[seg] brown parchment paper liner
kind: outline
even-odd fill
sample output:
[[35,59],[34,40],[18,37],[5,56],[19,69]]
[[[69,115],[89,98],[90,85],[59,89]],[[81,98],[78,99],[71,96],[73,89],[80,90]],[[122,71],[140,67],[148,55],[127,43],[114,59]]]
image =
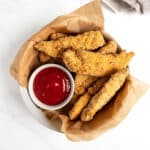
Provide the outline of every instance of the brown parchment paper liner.
[[[67,15],[58,17],[52,22],[43,28],[36,34],[26,41],[19,51],[11,66],[10,71],[11,75],[19,82],[20,86],[27,87],[28,81],[29,76],[34,69],[35,68],[40,65],[38,58],[38,53],[33,47],[35,42],[48,39],[49,35],[55,32],[70,33],[79,33],[91,30],[102,29],[105,39],[112,40],[111,36],[104,32],[104,20],[102,12],[101,5],[99,0],[95,0],[87,4],[75,11]],[[60,131],[64,132],[69,139],[73,141],[90,140],[100,135],[109,129],[114,127],[123,120],[140,97],[147,91],[148,85],[130,76],[121,90],[117,94],[110,103],[105,106],[102,110],[98,112],[92,121],[86,123],[78,120],[76,121],[70,121],[67,115],[62,114],[58,111],[49,112],[47,111],[45,112],[47,116],[52,119],[51,122],[58,120],[61,121],[59,128]]]

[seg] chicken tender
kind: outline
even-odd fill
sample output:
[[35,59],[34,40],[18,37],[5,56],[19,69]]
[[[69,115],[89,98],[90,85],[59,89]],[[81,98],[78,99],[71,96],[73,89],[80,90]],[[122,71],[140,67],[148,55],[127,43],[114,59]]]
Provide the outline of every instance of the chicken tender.
[[108,80],[96,95],[92,97],[92,98],[87,107],[85,108],[84,109],[81,115],[81,120],[84,121],[88,121],[92,120],[97,111],[101,110],[112,98],[116,93],[123,85],[126,79],[129,74],[129,73],[128,69],[123,69],[111,75],[110,79]]
[[79,99],[79,95],[76,95],[75,92],[70,102],[65,106],[59,110],[60,113],[68,115],[68,110],[70,110],[73,106],[75,102]]
[[115,53],[117,52],[117,43],[114,41],[109,41],[108,43],[98,50],[98,52],[103,53],[101,54]]
[[78,96],[75,92],[70,102],[71,105],[72,103],[72,105],[76,102],[79,97],[79,94]]
[[77,118],[81,112],[84,107],[88,104],[89,100],[91,97],[91,96],[88,92],[86,93],[78,99],[76,103],[75,103],[73,107],[69,112],[70,121],[71,120],[73,120]]
[[96,94],[104,83],[105,81],[106,83],[107,78],[100,78],[102,79],[98,79],[93,85],[93,86],[90,87],[87,92],[80,97],[76,102],[72,108],[69,112],[69,114],[70,120],[74,120],[75,119],[79,116],[83,109],[88,103],[92,96],[92,95]]
[[116,71],[121,69],[126,68],[129,62],[134,55],[134,53],[132,52],[127,53],[124,51],[122,51],[118,54],[102,54],[97,52],[97,53],[86,51],[75,51],[69,50],[63,53],[63,61],[67,67],[71,72],[75,72],[81,74],[93,76],[102,77],[106,75],[110,74]]
[[90,93],[92,95],[96,94],[102,86],[108,79],[108,77],[102,77],[104,78],[97,79],[97,80],[92,86],[88,88],[88,93]]
[[105,43],[104,37],[100,31],[91,31],[80,34],[79,34],[75,36],[70,36],[64,37],[54,41],[42,41],[35,43],[34,47],[38,50],[47,54],[50,56],[55,57],[57,57],[64,49],[71,48],[75,50],[94,50],[104,45]]
[[66,37],[68,35],[61,33],[53,33],[52,35],[51,33],[50,39],[53,40],[57,40],[61,38]]
[[81,95],[86,91],[88,87],[94,83],[97,79],[97,77],[87,75],[83,75],[77,74],[75,78],[75,92],[77,95]]
[[[77,74],[75,80],[75,93],[76,93],[80,95],[84,93],[88,86],[89,87],[96,79],[97,81],[97,77],[89,76],[90,75],[85,75]],[[108,43],[98,50],[98,52],[105,54],[110,53],[116,53],[117,51],[117,43],[114,41],[109,41]]]
[[[39,52],[39,58],[40,62],[44,63],[51,60],[52,58],[48,55],[42,52]],[[57,40],[68,35],[61,33],[54,33],[50,36],[50,40]]]
[[44,63],[50,61],[51,59],[51,57],[46,54],[42,52],[39,52],[39,58],[40,62]]

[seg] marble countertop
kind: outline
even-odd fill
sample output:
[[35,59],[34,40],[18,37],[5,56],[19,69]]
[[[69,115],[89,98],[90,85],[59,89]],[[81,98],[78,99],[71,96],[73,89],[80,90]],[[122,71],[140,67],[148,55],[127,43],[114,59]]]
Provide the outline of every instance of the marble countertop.
[[[42,1],[38,0],[0,0],[0,67],[0,150],[17,150],[34,149],[38,150],[45,149],[43,150],[53,149],[59,150],[63,148],[67,150],[71,148],[72,150],[81,149],[90,150],[97,147],[101,149],[109,150],[144,149],[150,149],[150,145],[149,141],[150,137],[150,121],[149,117],[150,111],[149,107],[150,105],[150,92],[147,92],[135,106],[132,111],[124,121],[118,126],[95,140],[88,142],[82,142],[74,143],[67,140],[63,134],[61,135],[42,126],[32,116],[26,107],[22,100],[17,83],[12,78],[9,74],[9,67],[20,46],[22,45],[24,41],[46,24],[59,15],[67,13],[77,8],[90,0],[78,0],[74,1],[68,0],[57,0],[53,1],[47,0]],[[132,74],[145,82],[150,83],[150,75],[149,66],[150,60],[149,55],[150,43],[149,39],[150,31],[150,23],[148,15],[143,16],[119,14],[115,14],[104,9],[105,23],[105,30],[109,33],[119,42],[121,46],[128,50],[133,50],[136,54],[130,66]]]

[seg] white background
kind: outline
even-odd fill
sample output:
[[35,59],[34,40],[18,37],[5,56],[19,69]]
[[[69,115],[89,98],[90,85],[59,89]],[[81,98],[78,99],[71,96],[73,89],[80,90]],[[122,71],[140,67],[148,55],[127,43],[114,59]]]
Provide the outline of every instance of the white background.
[[[93,149],[118,150],[134,149],[138,150],[143,149],[150,149],[150,106],[150,91],[138,102],[132,110],[132,111],[124,121],[119,126],[93,141],[87,142],[82,142],[74,143],[67,140],[64,135],[52,131],[39,124],[32,116],[25,106],[22,100],[17,83],[9,76],[9,67],[17,51],[24,41],[46,24],[57,16],[72,11],[89,0],[54,0],[56,1],[48,0],[0,0],[0,150],[17,150],[34,149],[39,150],[43,149],[45,150],[52,149],[57,150],[64,149],[69,150],[70,148],[74,150],[79,149],[84,149],[89,150]],[[149,50],[150,52],[150,15],[143,16],[139,15],[129,15],[119,14],[117,15],[106,10],[104,10],[105,22],[105,30],[109,33],[120,43],[123,48],[135,51],[136,55],[130,65],[132,74],[145,82],[150,83],[150,73],[149,69],[150,57]]]

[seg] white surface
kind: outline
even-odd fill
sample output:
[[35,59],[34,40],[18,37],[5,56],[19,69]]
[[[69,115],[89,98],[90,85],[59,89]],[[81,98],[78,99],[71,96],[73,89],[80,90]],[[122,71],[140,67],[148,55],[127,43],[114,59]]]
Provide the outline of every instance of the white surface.
[[[45,150],[52,149],[57,150],[64,149],[69,150],[70,148],[74,150],[79,149],[85,149],[90,150],[96,148],[108,150],[119,150],[134,149],[138,150],[145,149],[150,149],[150,145],[149,141],[150,137],[150,121],[149,117],[150,111],[149,107],[150,105],[150,92],[147,93],[135,106],[132,111],[124,121],[119,126],[93,141],[89,142],[83,142],[73,143],[67,140],[64,135],[50,130],[39,124],[32,116],[25,106],[22,100],[17,83],[9,76],[9,67],[18,49],[24,41],[55,17],[73,10],[88,0],[78,0],[74,1],[68,0],[43,0],[45,1],[39,0],[0,0],[0,16],[1,20],[0,25],[0,150],[7,150],[34,149],[39,150],[43,149]],[[105,30],[117,39],[124,48],[135,51],[136,55],[130,65],[132,74],[141,79],[149,83],[150,83],[150,75],[149,66],[150,60],[149,55],[150,43],[149,45],[150,25],[149,16],[134,16],[116,15],[108,11],[104,11],[105,19]]]

